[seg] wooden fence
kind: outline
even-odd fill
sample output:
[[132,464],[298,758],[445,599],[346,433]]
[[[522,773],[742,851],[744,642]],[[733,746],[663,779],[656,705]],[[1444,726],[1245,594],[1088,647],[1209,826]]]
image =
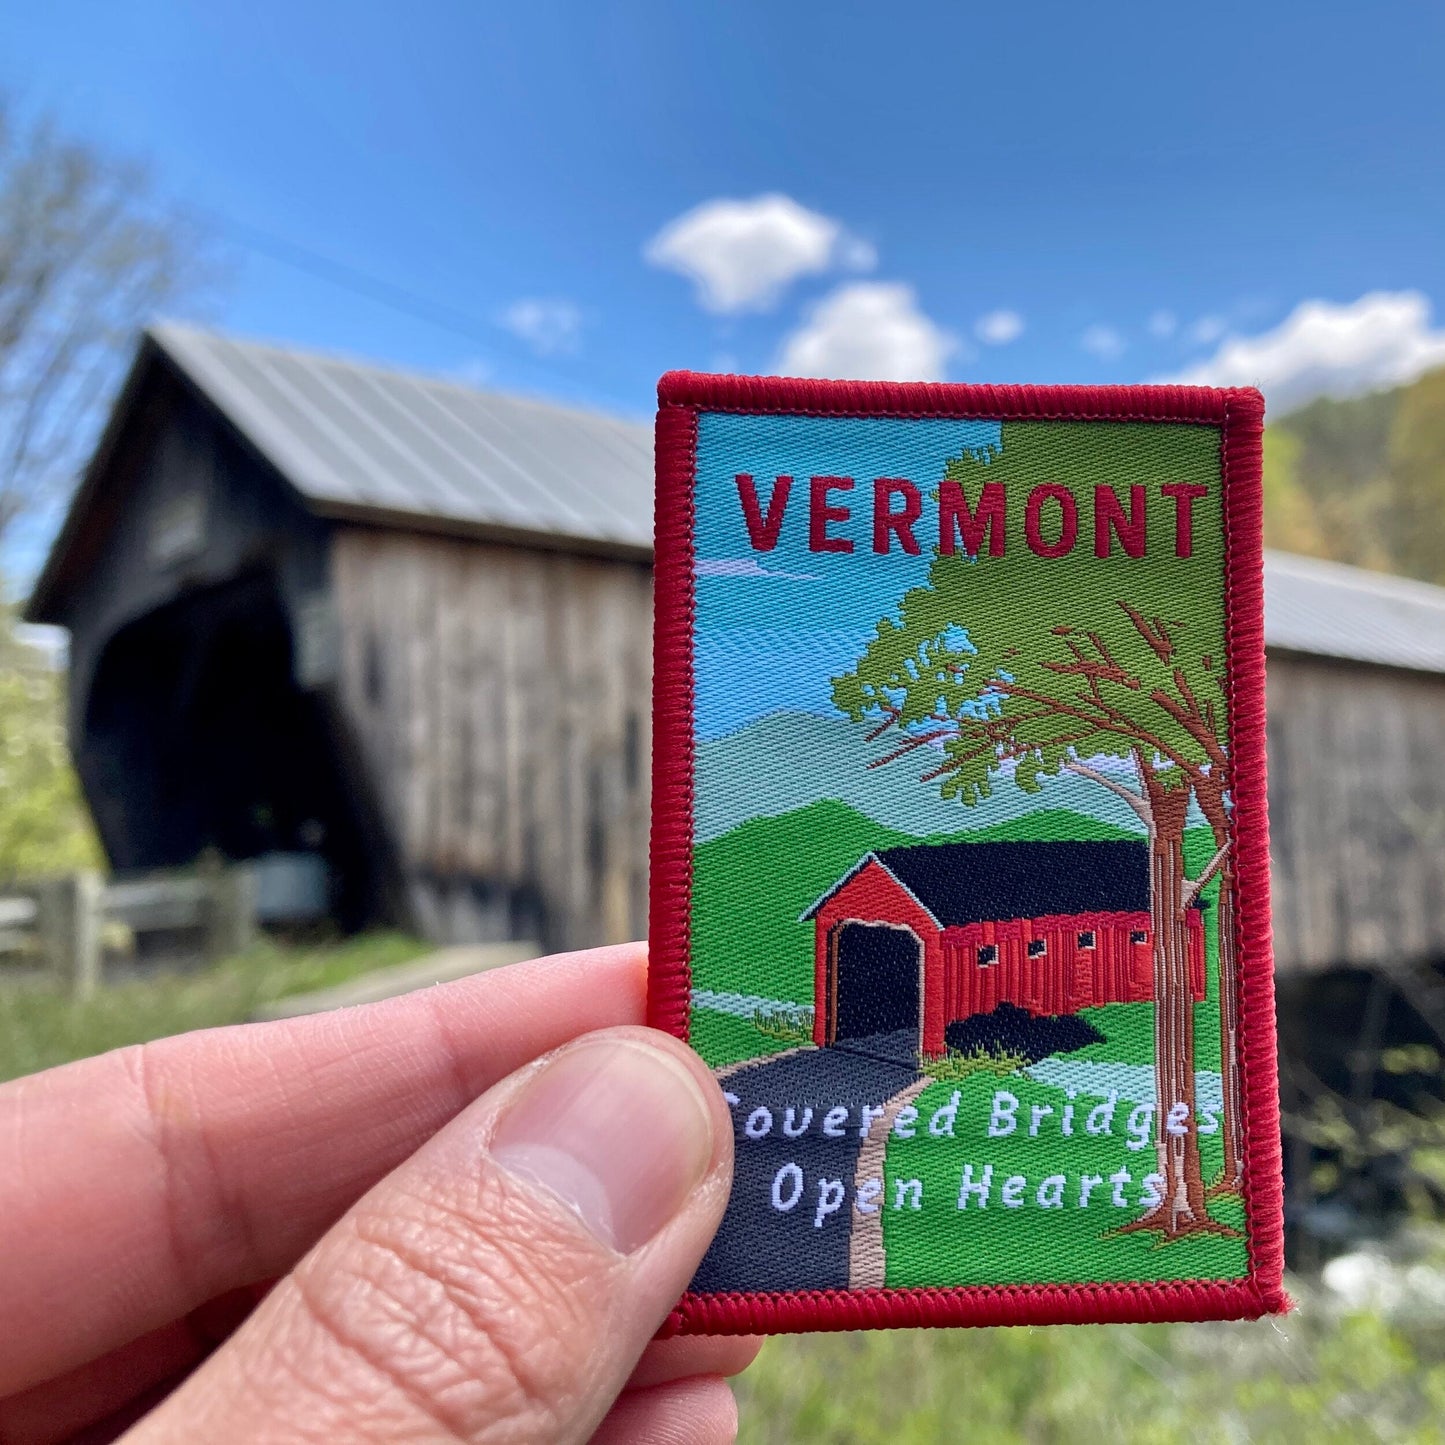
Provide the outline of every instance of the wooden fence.
[[201,950],[208,961],[244,950],[254,939],[256,927],[256,879],[253,869],[240,865],[211,871],[106,882],[96,872],[86,871],[0,887],[0,957],[36,961],[67,986],[76,998],[90,997],[101,983],[104,938],[107,924],[121,924],[136,934],[166,930],[191,930],[201,933]]

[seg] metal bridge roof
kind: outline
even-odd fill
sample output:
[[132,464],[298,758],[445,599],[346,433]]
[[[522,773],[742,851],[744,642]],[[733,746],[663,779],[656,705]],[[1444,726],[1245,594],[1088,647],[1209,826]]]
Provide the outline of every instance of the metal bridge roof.
[[335,515],[366,512],[463,524],[521,537],[527,535],[647,551],[652,539],[652,428],[554,405],[483,392],[458,383],[239,340],[168,323],[152,328],[150,336],[319,513]]
[[1265,629],[1267,646],[1282,650],[1431,672],[1445,672],[1445,587],[1271,550],[1265,558]]

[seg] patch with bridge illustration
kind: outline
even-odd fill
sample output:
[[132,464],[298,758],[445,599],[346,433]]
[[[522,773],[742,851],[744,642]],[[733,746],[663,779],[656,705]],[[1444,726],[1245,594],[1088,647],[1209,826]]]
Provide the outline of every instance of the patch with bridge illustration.
[[651,1022],[688,1039],[718,1076],[735,1120],[735,1187],[721,1228],[669,1327],[689,1331],[1247,1317],[1284,1308],[1264,786],[1259,399],[1255,391],[1196,388],[1043,388],[795,381],[672,373],[660,383]]

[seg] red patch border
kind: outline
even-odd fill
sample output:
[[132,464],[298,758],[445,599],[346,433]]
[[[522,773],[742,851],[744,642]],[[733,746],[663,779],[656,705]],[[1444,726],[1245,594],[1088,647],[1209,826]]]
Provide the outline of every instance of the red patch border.
[[1137,421],[1210,425],[1220,429],[1225,538],[1226,652],[1230,691],[1229,732],[1233,759],[1239,938],[1240,1037],[1245,1139],[1243,1194],[1251,1270],[1241,1280],[815,1290],[686,1294],[666,1320],[662,1334],[727,1334],[924,1326],[963,1326],[1252,1318],[1284,1311],[1282,1186],[1269,892],[1269,854],[1266,788],[1262,508],[1263,397],[1253,388],[1153,386],[1010,386],[826,381],[670,372],[659,380],[656,443],[655,677],[648,1024],[685,1040],[689,1037],[689,943],[693,800],[694,479],[700,413]]

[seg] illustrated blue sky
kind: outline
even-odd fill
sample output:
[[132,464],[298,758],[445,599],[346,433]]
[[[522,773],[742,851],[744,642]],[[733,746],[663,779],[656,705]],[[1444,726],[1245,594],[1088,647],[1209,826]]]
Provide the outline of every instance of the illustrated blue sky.
[[0,85],[78,134],[150,164],[160,193],[211,228],[223,264],[203,317],[238,333],[347,353],[647,418],[657,375],[670,367],[1084,383],[1181,376],[1262,383],[1275,410],[1319,393],[1361,391],[1445,362],[1445,334],[1432,309],[1445,301],[1444,7],[1385,1],[1368,10],[1328,3],[1118,7],[836,3],[580,4],[188,3],[0,0]]
[[[695,725],[699,741],[718,738],[772,712],[791,711],[834,717],[829,680],[854,666],[880,618],[894,614],[904,591],[925,581],[938,535],[937,509],[929,496],[950,458],[1001,448],[1000,423],[971,420],[745,416],[708,412],[699,421],[696,528]],[[921,554],[908,556],[893,537],[884,556],[872,551],[872,482],[878,476],[905,476],[921,489],[924,513],[913,529]],[[832,492],[831,505],[850,509],[850,519],[829,524],[829,535],[854,541],[852,554],[809,551],[809,476],[853,477],[855,489]],[[752,474],[762,509],[767,510],[778,475],[794,477],[774,549],[759,553],[750,543],[736,481],[737,473]]]

